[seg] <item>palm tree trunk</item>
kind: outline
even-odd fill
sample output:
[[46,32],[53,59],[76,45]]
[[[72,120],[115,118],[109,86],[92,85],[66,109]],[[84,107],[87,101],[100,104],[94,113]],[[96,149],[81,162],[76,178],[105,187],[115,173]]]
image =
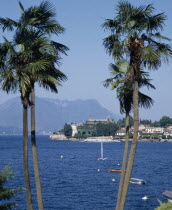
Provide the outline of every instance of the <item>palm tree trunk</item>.
[[24,177],[26,192],[27,208],[29,210],[33,210],[32,203],[32,199],[30,183],[29,175],[28,162],[28,122],[27,109],[27,105],[23,105],[23,161],[24,173]]
[[138,140],[138,135],[139,119],[139,115],[138,98],[138,81],[134,81],[133,99],[134,111],[134,132],[133,139],[131,147],[130,152],[128,163],[127,169],[124,182],[122,195],[119,210],[123,210],[125,206],[126,199],[128,191],[129,183],[132,171],[135,156]]
[[126,113],[126,117],[125,122],[126,128],[125,143],[123,156],[122,169],[120,180],[118,191],[118,194],[116,206],[116,210],[119,210],[120,202],[121,202],[121,198],[124,182],[126,170],[127,161],[128,153],[128,149],[129,133],[129,113]]
[[31,135],[32,151],[33,161],[34,167],[34,171],[36,187],[38,203],[39,210],[43,210],[44,209],[43,205],[42,192],[40,178],[38,162],[38,157],[36,143],[35,126],[35,96],[34,87],[32,88],[31,97]]

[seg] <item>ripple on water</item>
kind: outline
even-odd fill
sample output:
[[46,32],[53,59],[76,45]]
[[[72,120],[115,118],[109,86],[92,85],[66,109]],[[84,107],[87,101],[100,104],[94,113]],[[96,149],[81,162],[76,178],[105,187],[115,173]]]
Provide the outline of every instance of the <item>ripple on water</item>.
[[[108,159],[104,161],[98,161],[97,159],[100,155],[100,143],[95,143],[54,141],[50,141],[47,136],[38,136],[37,139],[42,188],[45,207],[45,210],[51,210],[55,209],[60,210],[94,210],[110,210],[114,209],[115,205],[120,175],[119,173],[109,173],[107,169],[119,169],[121,168],[124,143],[104,143],[104,156]],[[143,179],[147,181],[146,185],[130,185],[126,206],[126,210],[143,210],[147,209],[152,210],[158,205],[157,198],[163,201],[162,192],[171,188],[172,188],[172,183],[170,183],[172,171],[172,159],[170,158],[172,153],[172,143],[144,143],[139,143],[135,160],[132,177]],[[1,151],[0,155],[2,167],[12,160],[15,171],[15,178],[8,184],[16,187],[23,187],[22,140],[21,136],[0,136],[0,143]],[[36,194],[34,186],[34,180],[32,160],[30,151],[29,156],[29,164],[31,171],[30,175],[35,209],[37,209],[37,205],[35,201]],[[26,210],[25,201],[25,196],[24,191],[15,196],[15,201],[19,204],[19,209]],[[150,197],[145,201],[141,199],[145,195]],[[62,154],[64,158],[60,158]],[[115,178],[115,182],[111,181]]]

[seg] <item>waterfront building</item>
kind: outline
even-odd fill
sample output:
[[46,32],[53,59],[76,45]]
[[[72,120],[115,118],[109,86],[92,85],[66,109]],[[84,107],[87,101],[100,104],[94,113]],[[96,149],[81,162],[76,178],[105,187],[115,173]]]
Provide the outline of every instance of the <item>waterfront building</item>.
[[86,123],[80,124],[76,124],[72,123],[71,125],[72,129],[72,137],[73,137],[78,134],[79,135],[84,136],[82,135],[89,136],[96,136],[97,130],[97,124],[106,124],[104,125],[111,123],[115,123],[113,119],[108,118],[106,119],[90,119],[86,120]]
[[74,135],[78,133],[78,125],[73,123],[71,124],[72,132],[72,137],[76,136]]
[[93,124],[94,125],[100,123],[106,123],[104,124],[110,123],[114,123],[114,120],[109,118],[105,119],[88,119],[86,122],[86,124]]
[[125,130],[118,130],[116,133],[117,136],[125,136],[125,132],[126,134]]
[[147,127],[145,128],[146,132],[147,133],[163,133],[164,129],[163,127]]

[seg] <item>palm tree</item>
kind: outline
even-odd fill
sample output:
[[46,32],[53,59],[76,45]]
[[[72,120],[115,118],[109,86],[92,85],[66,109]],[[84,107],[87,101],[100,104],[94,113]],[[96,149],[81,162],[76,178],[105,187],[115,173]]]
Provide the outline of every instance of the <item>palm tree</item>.
[[23,144],[24,166],[24,173],[26,190],[28,209],[32,209],[31,193],[29,180],[28,163],[28,129],[27,110],[29,105],[31,105],[30,99],[30,95],[33,85],[32,86],[33,78],[39,78],[40,82],[43,82],[43,85],[47,88],[55,89],[56,88],[55,84],[61,84],[57,79],[61,77],[62,79],[67,77],[57,69],[56,69],[53,62],[54,57],[53,55],[51,60],[51,55],[45,57],[45,52],[40,56],[41,50],[46,51],[52,48],[52,45],[48,43],[46,38],[39,32],[29,31],[25,29],[17,32],[14,37],[13,42],[9,42],[6,38],[4,43],[0,46],[1,56],[1,67],[2,89],[7,92],[20,90],[23,107]]
[[122,169],[119,187],[118,191],[117,206],[120,202],[122,192],[125,175],[127,162],[128,152],[129,132],[129,115],[132,108],[132,104],[131,89],[127,83],[126,81],[127,79],[126,74],[127,76],[128,66],[129,66],[127,61],[125,60],[121,60],[116,63],[116,65],[112,64],[110,64],[110,72],[112,76],[112,78],[108,79],[105,80],[104,85],[106,87],[110,86],[111,84],[111,88],[113,91],[116,87],[117,95],[117,97],[120,103],[120,111],[121,113],[125,113],[125,128],[126,132],[125,139],[124,151],[123,156]]
[[[133,91],[131,86],[130,90],[128,86],[127,88],[124,83],[124,86],[122,87],[117,88],[117,96],[120,102],[121,112],[126,114],[125,119],[125,121],[126,127],[125,144],[123,158],[122,166],[122,170],[119,187],[118,192],[118,194],[116,206],[116,210],[118,210],[120,203],[122,195],[124,184],[125,177],[126,171],[127,162],[128,156],[128,150],[129,132],[129,115],[133,107]],[[153,105],[153,100],[148,96],[144,94],[139,91],[138,96],[139,94],[139,106],[146,108],[150,108],[151,105]],[[150,86],[153,88],[151,84],[147,83],[146,85],[149,87]],[[144,85],[146,84],[142,84],[142,86]]]
[[22,53],[17,51],[15,45],[7,40],[5,40],[5,42],[1,45],[0,49],[2,57],[1,58],[1,76],[2,90],[6,91],[7,93],[11,92],[15,92],[19,89],[21,96],[21,101],[23,105],[23,158],[24,178],[26,191],[27,207],[27,208],[31,210],[33,209],[32,204],[31,190],[30,185],[28,161],[28,121],[27,116],[28,118],[27,112],[28,106],[30,103],[28,91],[27,91],[29,87],[29,79],[27,75],[23,70],[24,65],[25,67],[24,57]]
[[168,62],[169,57],[171,57],[171,46],[167,44],[162,42],[163,40],[168,41],[170,40],[159,33],[163,30],[164,22],[166,18],[164,13],[153,15],[154,7],[150,4],[146,6],[135,7],[126,1],[122,1],[117,4],[116,10],[116,16],[113,20],[108,18],[103,25],[104,28],[110,31],[111,35],[104,39],[104,45],[110,55],[112,55],[115,60],[123,59],[127,54],[130,64],[130,68],[128,78],[133,84],[133,93],[134,127],[134,132],[127,170],[125,178],[123,193],[121,200],[121,204],[120,209],[124,209],[125,202],[128,190],[129,182],[132,171],[138,140],[139,113],[139,108],[138,83],[140,79],[141,71],[140,73],[142,67],[146,67],[149,69],[158,69],[160,66],[162,61]]
[[[57,85],[61,85],[60,81],[62,81],[66,80],[66,76],[61,72],[56,70],[54,66],[52,66],[52,68],[47,69],[44,73],[39,72],[31,78],[32,82],[31,97],[31,134],[32,150],[34,166],[35,179],[37,192],[38,202],[39,209],[43,209],[43,204],[41,186],[39,173],[38,160],[37,149],[36,145],[35,124],[35,90],[34,85],[36,81],[38,81],[40,85],[57,93],[58,92],[56,86]],[[20,8],[21,8],[23,12],[20,21],[25,24],[22,24],[26,27],[30,27],[35,30],[41,31],[48,35],[55,34],[57,35],[64,32],[64,28],[60,26],[56,20],[54,19],[55,13],[54,14],[54,9],[50,3],[48,2],[43,2],[38,6],[31,7],[25,11],[23,7],[20,2]],[[47,58],[48,60],[53,59],[52,62],[56,62],[60,59],[59,54],[59,52],[66,54],[67,47],[59,43],[52,41],[51,43],[53,47],[53,50],[51,49],[51,54],[52,54],[52,50],[53,51],[53,55],[52,55],[48,55],[48,53],[44,53],[44,58]],[[35,53],[37,60],[40,55]],[[43,75],[40,79],[39,75],[40,73]]]
[[[3,26],[3,30],[7,29],[12,30],[16,27],[16,31],[20,31],[26,28],[29,30],[33,30],[38,32],[42,32],[48,35],[55,34],[57,35],[64,32],[64,28],[60,26],[56,20],[54,19],[55,15],[54,9],[50,3],[45,1],[38,6],[33,6],[25,10],[21,2],[19,2],[20,8],[22,12],[21,16],[18,22],[14,21],[15,20],[0,18],[0,22]],[[36,74],[32,74],[31,81],[31,134],[32,150],[34,166],[34,170],[36,186],[37,191],[38,203],[39,209],[43,209],[42,191],[41,188],[39,172],[38,161],[36,142],[35,129],[35,94],[34,83],[38,80],[40,85],[57,93],[56,85],[61,85],[60,82],[66,80],[66,76],[52,65],[52,66],[45,71],[41,72],[36,69]],[[52,41],[48,43],[49,49],[47,49],[47,44],[44,43],[42,49],[42,53],[36,51],[35,47],[35,59],[40,59],[40,55],[43,59],[52,60],[52,64],[60,60],[60,56],[59,52],[65,54],[68,49],[65,45]],[[44,49],[46,45],[46,50]],[[40,76],[41,73],[41,78]]]
[[[124,153],[123,155],[122,170],[119,187],[118,191],[118,195],[116,207],[116,210],[119,208],[124,182],[126,170],[128,153],[129,130],[129,116],[131,111],[133,107],[133,95],[132,97],[133,92],[132,88],[132,84],[131,82],[127,80],[128,76],[129,64],[130,63],[125,60],[121,60],[116,63],[116,65],[112,64],[110,64],[110,72],[113,77],[104,81],[104,86],[107,87],[110,85],[112,90],[116,88],[117,93],[117,97],[120,103],[120,111],[121,113],[125,113],[125,125],[126,131],[125,140]],[[149,108],[153,104],[153,100],[139,91],[139,105],[145,108]],[[147,73],[143,72],[142,73],[142,78],[139,83],[139,89],[143,86],[148,86],[146,87],[155,89],[155,87],[150,83],[150,79],[148,79],[149,75]]]

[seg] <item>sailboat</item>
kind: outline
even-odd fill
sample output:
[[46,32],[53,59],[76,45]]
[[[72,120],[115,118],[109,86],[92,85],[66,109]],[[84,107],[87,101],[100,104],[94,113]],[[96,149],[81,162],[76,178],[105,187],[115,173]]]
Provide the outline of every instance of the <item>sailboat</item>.
[[108,158],[104,158],[103,155],[103,142],[101,142],[101,157],[97,159],[100,160],[106,160]]

